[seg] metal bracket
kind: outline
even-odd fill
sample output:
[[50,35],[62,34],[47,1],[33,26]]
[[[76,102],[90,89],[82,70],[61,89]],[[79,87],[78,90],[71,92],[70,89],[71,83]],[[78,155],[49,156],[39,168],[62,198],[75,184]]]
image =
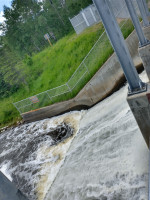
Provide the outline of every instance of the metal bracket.
[[129,96],[137,94],[144,92],[148,91],[147,90],[147,84],[142,82],[141,83],[141,88],[139,90],[135,90],[131,91],[129,87],[128,90],[128,94],[127,95]]

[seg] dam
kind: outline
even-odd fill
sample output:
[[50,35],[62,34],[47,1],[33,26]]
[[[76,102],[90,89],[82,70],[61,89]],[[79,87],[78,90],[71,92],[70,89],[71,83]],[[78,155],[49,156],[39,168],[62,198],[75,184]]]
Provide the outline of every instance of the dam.
[[[147,84],[149,75],[144,62],[145,71],[139,76],[135,69],[131,58],[114,16],[113,16],[106,0],[102,1],[105,13],[96,0],[94,0],[98,7],[106,30],[116,53],[128,82],[119,90],[106,99],[94,106],[88,110],[77,111],[64,114],[64,115],[22,125],[10,130],[8,130],[0,135],[0,170],[17,185],[18,189],[29,199],[38,200],[68,200],[72,199],[77,200],[96,200],[100,199],[104,200],[135,199],[147,199],[148,193],[148,159],[149,151],[146,145],[147,144],[149,148],[149,143],[145,137],[145,133],[138,122],[139,128],[136,122],[140,118],[135,115],[138,109],[146,109],[149,115],[149,102],[144,108],[139,104],[137,98],[133,100],[137,106],[135,108],[129,100],[130,95],[139,94],[141,102],[150,100],[146,97],[144,92],[150,89]],[[144,43],[140,40],[140,47],[149,45],[149,41],[145,38],[141,28],[141,38]],[[148,131],[146,136],[149,136],[149,123],[144,122]],[[107,23],[108,16],[111,16],[111,21]],[[126,101],[126,95],[128,93],[128,105]],[[139,22],[135,27],[141,27]],[[115,29],[113,34],[110,27]],[[142,138],[141,131],[146,141]],[[135,30],[139,33],[138,29]]]
[[[126,100],[126,95],[128,89],[126,85],[103,101],[99,103],[89,110],[69,112],[63,115],[19,126],[14,129],[6,131],[0,135],[0,170],[15,182],[16,186],[30,199],[37,200],[68,200],[72,199],[83,200],[90,200],[107,199],[112,200],[117,199],[127,200],[147,199],[148,191],[148,163],[149,151]],[[74,136],[69,137],[55,146],[51,146],[52,142],[52,138],[47,133],[64,122],[74,129]],[[144,81],[148,81],[147,75],[144,71],[139,77]]]

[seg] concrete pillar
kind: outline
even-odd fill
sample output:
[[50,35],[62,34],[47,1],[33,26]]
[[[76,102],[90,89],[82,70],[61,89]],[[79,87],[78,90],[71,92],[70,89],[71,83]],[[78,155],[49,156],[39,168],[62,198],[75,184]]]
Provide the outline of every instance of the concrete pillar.
[[145,84],[140,80],[137,72],[135,68],[130,54],[128,49],[126,45],[122,34],[118,25],[115,17],[111,9],[107,0],[100,0],[102,1],[97,0],[93,0],[96,6],[101,18],[105,28],[108,36],[115,51],[120,63],[123,70],[126,78],[128,82],[129,86],[129,92],[135,92],[139,91],[139,92],[145,89]]
[[[143,31],[145,36],[149,41],[150,39],[150,25],[146,27],[143,27]],[[147,3],[146,4],[146,0],[142,0],[143,2],[144,7],[145,11],[146,14],[149,21],[150,21],[150,14]]]
[[146,143],[149,148],[150,146],[149,140],[150,136],[150,85],[148,82],[147,87],[147,91],[137,94],[131,95],[127,97],[127,101],[131,109],[139,127],[141,131]]
[[146,39],[150,40],[150,26],[146,26],[148,27],[142,27],[144,34],[146,38]]
[[149,26],[150,24],[147,16],[143,2],[143,0],[136,0],[140,11],[141,16],[143,20],[143,26]]
[[[147,43],[149,44],[144,45],[146,46],[140,47],[138,48],[139,54],[142,60],[143,64],[144,67],[146,72],[149,79],[150,81],[150,42]],[[141,7],[145,10],[144,15],[146,19],[146,15],[148,16],[148,12],[150,11],[147,11],[148,9],[147,5],[145,0],[139,0],[137,1],[141,3],[139,4],[143,6]],[[150,41],[150,25],[148,26],[144,26],[143,29],[144,34],[146,38]],[[147,21],[148,21],[148,17],[147,19]],[[148,22],[146,22],[148,23],[150,22]]]
[[149,79],[150,81],[150,42],[149,44],[142,47],[139,47],[138,50],[140,56],[142,60],[143,64],[144,67],[146,72]]

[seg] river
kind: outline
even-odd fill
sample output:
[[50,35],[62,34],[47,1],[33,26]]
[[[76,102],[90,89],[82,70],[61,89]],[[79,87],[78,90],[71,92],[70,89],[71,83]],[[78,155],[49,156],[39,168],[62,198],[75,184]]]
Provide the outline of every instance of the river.
[[[22,125],[12,130],[6,131],[0,135],[0,169],[9,179],[15,183],[18,187],[29,199],[48,200],[148,200],[148,149],[134,118],[126,101],[127,89],[126,85],[109,97],[88,110],[67,113],[60,116],[31,123]],[[65,130],[69,131],[58,138],[53,138],[54,134]],[[148,81],[145,72],[140,75],[143,81]]]

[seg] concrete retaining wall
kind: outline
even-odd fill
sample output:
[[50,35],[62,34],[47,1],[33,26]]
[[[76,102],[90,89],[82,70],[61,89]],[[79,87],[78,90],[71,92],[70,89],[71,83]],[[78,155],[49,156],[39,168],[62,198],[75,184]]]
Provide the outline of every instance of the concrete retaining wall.
[[[112,92],[124,78],[124,75],[116,55],[115,52],[97,72],[78,94],[76,97],[70,100],[54,104],[37,110],[22,114],[23,120],[27,122],[29,122],[51,117],[63,113],[67,111],[73,110],[85,107],[90,107],[103,99],[112,93]],[[138,68],[142,65],[142,61],[138,53],[138,42],[139,42],[135,31],[133,31],[126,40],[126,42],[133,60],[135,66]]]

